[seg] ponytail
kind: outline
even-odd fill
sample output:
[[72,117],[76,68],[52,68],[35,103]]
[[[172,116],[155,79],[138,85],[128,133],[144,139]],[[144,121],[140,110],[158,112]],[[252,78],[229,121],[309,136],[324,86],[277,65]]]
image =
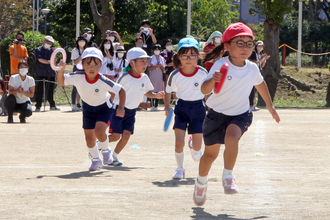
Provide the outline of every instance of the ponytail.
[[[208,53],[202,61],[203,65],[204,64],[209,61],[213,60],[217,60],[225,56],[223,54],[221,57],[221,53],[225,51],[224,48],[224,43],[221,43],[221,44],[214,48],[212,52]],[[228,54],[227,52],[226,54]]]

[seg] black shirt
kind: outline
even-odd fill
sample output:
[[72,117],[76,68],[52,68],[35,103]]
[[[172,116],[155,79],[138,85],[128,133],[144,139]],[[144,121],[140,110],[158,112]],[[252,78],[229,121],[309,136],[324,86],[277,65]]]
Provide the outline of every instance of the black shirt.
[[40,58],[46,60],[50,60],[51,55],[53,51],[51,48],[46,49],[42,46],[36,49],[35,49],[36,67],[36,76],[48,77],[49,76],[55,76],[55,71],[51,68],[50,64],[45,64],[38,61]]
[[151,34],[147,35],[143,32],[142,32],[141,36],[144,42],[144,44],[142,48],[144,50],[145,50],[148,55],[150,56],[154,55],[152,53],[153,43],[152,39]]

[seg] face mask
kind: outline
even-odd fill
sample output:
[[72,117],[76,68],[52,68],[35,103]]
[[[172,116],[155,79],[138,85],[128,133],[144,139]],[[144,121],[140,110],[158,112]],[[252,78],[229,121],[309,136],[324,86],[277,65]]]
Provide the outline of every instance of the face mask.
[[172,45],[168,46],[165,48],[169,51],[172,51],[173,47]]
[[160,51],[159,50],[155,50],[154,53],[155,55],[159,55],[160,53]]
[[47,50],[49,47],[50,49],[51,45],[45,43],[44,46]]
[[85,38],[88,42],[91,38],[93,36],[91,35],[93,34],[87,34]]
[[112,42],[114,42],[115,38],[114,36],[109,36],[111,37],[106,38]]
[[118,57],[121,58],[124,56],[124,53],[118,53]]
[[137,43],[137,47],[143,48],[141,47],[143,47],[143,43]]
[[257,47],[258,52],[259,51],[262,51],[263,49],[263,47]]
[[150,31],[149,30],[149,27],[143,27],[143,31],[146,32]]
[[221,42],[221,38],[219,37],[215,37],[214,39],[215,43],[220,43]]
[[85,42],[81,41],[83,42],[78,42],[78,44],[80,47],[84,47],[85,46]]
[[104,44],[104,48],[108,50],[109,50],[111,45],[109,44]]
[[21,76],[25,76],[28,72],[28,68],[22,68],[18,70],[20,71],[19,72]]

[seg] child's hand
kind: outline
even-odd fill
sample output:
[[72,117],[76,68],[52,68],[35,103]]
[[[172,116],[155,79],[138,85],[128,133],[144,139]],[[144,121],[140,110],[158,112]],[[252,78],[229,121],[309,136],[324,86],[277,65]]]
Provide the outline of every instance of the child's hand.
[[266,107],[271,114],[274,120],[278,123],[280,122],[280,118],[276,111],[274,106],[272,105],[266,105]]
[[170,109],[172,108],[165,108],[165,113],[166,117],[169,117],[170,115]]
[[220,71],[215,71],[213,75],[212,80],[214,82],[219,82],[221,78],[222,74]]
[[124,117],[125,116],[125,112],[124,108],[122,108],[118,107],[116,112],[116,116],[120,117]]
[[64,60],[62,59],[61,59],[58,65],[58,66],[62,66],[61,70],[65,71],[64,70],[66,66],[66,63],[62,61]]
[[157,95],[156,98],[159,99],[164,99],[165,97],[165,92],[163,91],[159,91],[158,93],[157,91]]

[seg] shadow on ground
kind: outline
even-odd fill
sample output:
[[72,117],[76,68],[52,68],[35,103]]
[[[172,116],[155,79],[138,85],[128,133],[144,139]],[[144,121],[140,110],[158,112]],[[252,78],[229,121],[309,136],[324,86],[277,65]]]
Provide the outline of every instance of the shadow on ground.
[[193,213],[196,215],[191,216],[192,219],[201,220],[210,220],[214,219],[225,220],[249,220],[258,219],[262,219],[269,218],[266,216],[260,216],[252,218],[235,218],[234,215],[220,214],[219,214],[216,216],[211,214],[204,211],[204,208],[198,207],[193,207]]
[[179,180],[167,180],[163,182],[158,181],[152,182],[153,184],[158,186],[159,187],[179,187],[181,185],[194,185],[195,183],[195,179],[193,178],[185,178],[187,179]]

